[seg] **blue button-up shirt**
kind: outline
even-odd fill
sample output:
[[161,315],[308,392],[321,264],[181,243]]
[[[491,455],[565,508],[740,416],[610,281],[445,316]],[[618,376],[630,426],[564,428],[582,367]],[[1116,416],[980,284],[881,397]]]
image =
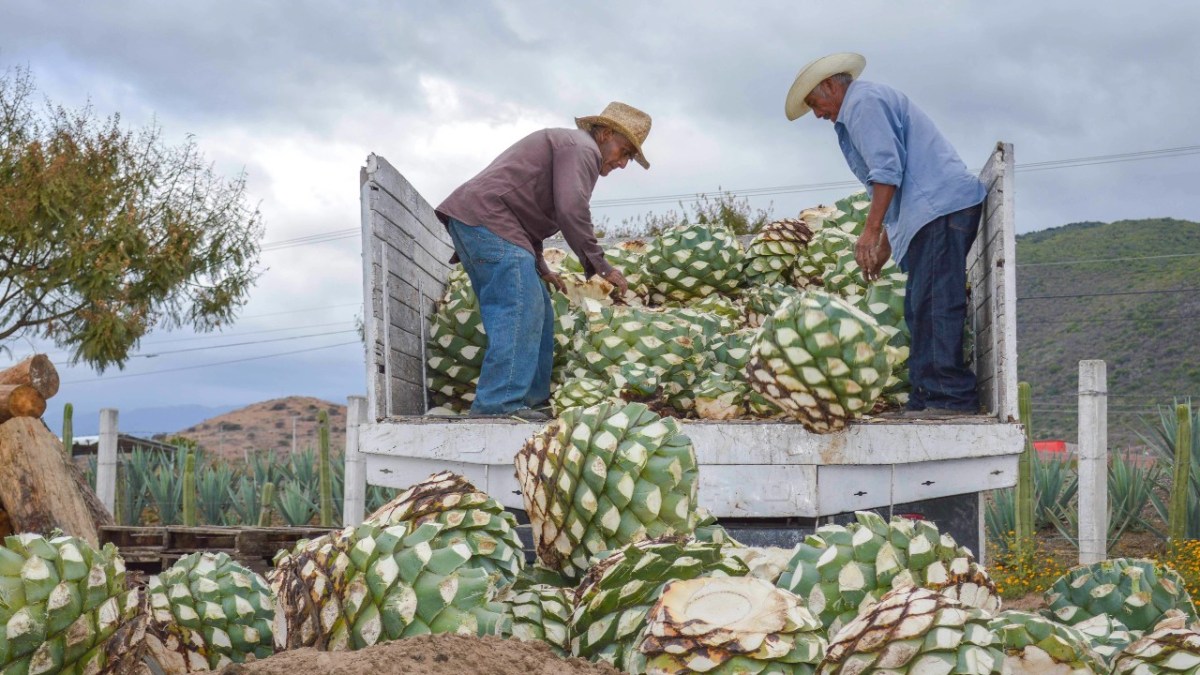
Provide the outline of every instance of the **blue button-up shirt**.
[[934,125],[931,119],[902,93],[888,86],[857,79],[850,84],[842,103],[835,126],[841,149],[851,170],[870,192],[875,183],[898,186],[895,195],[884,217],[884,223],[895,260],[901,263],[913,238],[922,227],[937,218],[980,203],[986,197],[986,190],[981,181],[969,171],[954,149]]

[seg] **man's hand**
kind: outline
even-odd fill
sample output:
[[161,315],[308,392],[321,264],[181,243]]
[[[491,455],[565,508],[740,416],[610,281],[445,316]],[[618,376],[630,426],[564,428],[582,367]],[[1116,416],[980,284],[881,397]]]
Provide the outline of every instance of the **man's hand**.
[[603,275],[604,279],[615,286],[620,292],[623,295],[628,292],[628,282],[620,271],[614,268],[607,273]]
[[896,186],[882,183],[873,183],[871,187],[872,198],[864,229],[856,244],[855,257],[867,283],[873,282],[879,278],[880,271],[891,255],[891,247],[883,223],[885,215],[895,195]]
[[891,252],[891,247],[887,236],[881,225],[874,225],[869,220],[855,247],[855,258],[863,274],[865,281],[869,283],[878,279],[882,268],[890,258]]
[[558,274],[551,272],[541,277],[544,281],[561,292],[566,294],[568,290],[566,284]]

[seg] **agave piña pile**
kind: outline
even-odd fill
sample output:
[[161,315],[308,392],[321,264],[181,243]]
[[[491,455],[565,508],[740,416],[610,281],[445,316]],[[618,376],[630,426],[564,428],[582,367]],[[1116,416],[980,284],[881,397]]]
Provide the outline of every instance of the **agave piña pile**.
[[[650,239],[624,242],[606,249],[607,260],[625,275],[631,289],[620,297],[600,279],[584,280],[580,263],[562,249],[547,248],[543,256],[569,287],[567,295],[554,291],[555,341],[552,405],[556,412],[613,398],[643,402],[665,415],[719,420],[791,417],[816,433],[836,432],[858,417],[906,402],[908,338],[902,319],[904,277],[892,263],[884,267],[882,279],[867,285],[854,257],[854,245],[869,208],[869,200],[857,194],[833,205],[806,209],[797,217],[768,222],[751,240],[747,252],[728,226],[704,222],[686,223]],[[431,320],[427,350],[427,383],[439,412],[467,410],[472,401],[486,342],[473,293],[461,271],[455,272]],[[720,352],[725,337],[743,330],[752,332],[745,342],[760,345],[754,365],[730,364]],[[649,370],[649,382],[622,383],[622,366],[635,363]],[[829,315],[817,323],[809,309]]]
[[640,404],[606,402],[591,408],[572,408],[521,449],[522,487],[528,504],[540,503],[542,519],[531,517],[543,564],[524,567],[514,517],[460,476],[443,472],[410,487],[358,526],[343,528],[280,553],[266,581],[222,552],[196,552],[142,585],[128,584],[120,554],[110,545],[98,550],[75,537],[9,536],[0,551],[0,667],[6,675],[133,672],[144,660],[168,675],[213,670],[297,646],[342,651],[430,633],[491,635],[546,642],[554,652],[612,664],[629,673],[1011,674],[1200,673],[1200,639],[1190,598],[1176,573],[1151,561],[1120,559],[1072,570],[1053,585],[1044,615],[1000,610],[995,588],[971,554],[931,523],[860,512],[849,525],[824,525],[791,550],[745,547],[730,538],[711,516],[695,507],[695,459],[675,420],[659,417]]

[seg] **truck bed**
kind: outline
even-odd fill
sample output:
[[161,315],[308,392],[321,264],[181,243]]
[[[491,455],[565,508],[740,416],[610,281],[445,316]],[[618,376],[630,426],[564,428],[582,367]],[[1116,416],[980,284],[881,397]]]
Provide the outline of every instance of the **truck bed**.
[[[680,421],[695,446],[700,465],[700,504],[720,519],[749,526],[755,523],[787,523],[794,539],[797,524],[802,529],[864,508],[890,512],[901,505],[932,504],[958,499],[948,510],[969,513],[974,522],[955,526],[957,540],[975,547],[982,539],[981,492],[1015,484],[1017,456],[1023,448],[1023,432],[1016,420],[1015,270],[1015,244],[1012,221],[1012,145],[1000,143],[980,174],[989,191],[979,235],[968,262],[973,359],[986,414],[932,421],[873,418],[853,422],[844,432],[818,435],[788,421]],[[361,172],[368,420],[359,433],[369,484],[405,487],[441,469],[457,471],[514,511],[523,507],[514,473],[513,456],[540,425],[500,419],[477,420],[422,416],[428,407],[424,381],[424,345],[428,321],[445,286],[453,246],[432,208],[400,173],[382,158],[372,154]]]

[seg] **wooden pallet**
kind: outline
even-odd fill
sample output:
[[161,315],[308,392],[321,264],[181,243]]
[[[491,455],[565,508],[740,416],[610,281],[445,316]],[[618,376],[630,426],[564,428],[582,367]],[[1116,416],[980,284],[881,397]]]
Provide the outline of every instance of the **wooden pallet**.
[[128,569],[150,574],[160,573],[184,556],[198,551],[223,552],[256,572],[263,573],[271,567],[273,558],[280,549],[291,549],[300,539],[311,539],[328,533],[333,528],[307,527],[195,527],[173,526],[158,527],[130,526],[101,526],[100,531],[100,543],[112,543],[118,548]]

